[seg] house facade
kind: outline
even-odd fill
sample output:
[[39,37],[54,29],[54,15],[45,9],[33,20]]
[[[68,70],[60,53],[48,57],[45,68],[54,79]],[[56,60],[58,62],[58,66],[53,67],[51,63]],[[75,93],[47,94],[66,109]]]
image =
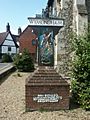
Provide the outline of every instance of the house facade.
[[[0,33],[0,57],[4,54],[8,54],[13,55],[17,53],[19,48],[18,49],[19,46],[18,45],[15,37],[13,37],[13,35],[10,30],[10,27],[9,22],[6,27],[6,32]],[[14,36],[15,36],[15,35],[14,34]]]
[[28,49],[29,52],[34,61],[36,61],[37,57],[37,44],[36,40],[37,36],[34,32],[32,28],[29,26],[26,27],[26,28],[21,34],[19,38],[19,52],[22,53],[24,49]]

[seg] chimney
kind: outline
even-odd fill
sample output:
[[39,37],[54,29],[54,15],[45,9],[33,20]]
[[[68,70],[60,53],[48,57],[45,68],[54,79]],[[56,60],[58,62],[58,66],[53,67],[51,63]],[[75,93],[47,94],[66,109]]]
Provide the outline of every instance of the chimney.
[[44,9],[42,9],[42,18],[44,18]]
[[10,32],[10,27],[9,23],[7,23],[6,28],[6,32]]
[[21,27],[19,27],[18,30],[18,34],[19,36],[22,32]]

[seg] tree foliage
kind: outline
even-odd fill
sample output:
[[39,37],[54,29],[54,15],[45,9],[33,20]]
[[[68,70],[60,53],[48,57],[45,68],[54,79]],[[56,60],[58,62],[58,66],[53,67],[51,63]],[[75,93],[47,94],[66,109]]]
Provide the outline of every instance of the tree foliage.
[[29,54],[28,50],[25,49],[22,54],[17,54],[14,58],[14,64],[15,66],[18,70],[19,71],[29,72],[34,70],[34,64],[32,58],[30,56],[30,52]]
[[2,63],[8,63],[13,62],[11,55],[8,54],[4,54],[2,57]]
[[86,32],[85,35],[81,36],[78,36],[78,38],[75,34],[73,37],[72,41],[72,45],[74,52],[73,64],[72,69],[72,93],[73,97],[76,102],[77,103],[78,103],[85,109],[90,109],[90,31],[88,32]]

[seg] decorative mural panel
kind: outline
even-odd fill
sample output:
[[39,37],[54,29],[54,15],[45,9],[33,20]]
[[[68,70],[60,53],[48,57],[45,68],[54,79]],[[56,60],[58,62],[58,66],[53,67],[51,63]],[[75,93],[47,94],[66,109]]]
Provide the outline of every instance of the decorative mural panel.
[[54,49],[53,51],[54,47],[53,45],[54,41],[53,36],[53,31],[49,32],[49,30],[48,32],[46,28],[46,32],[44,32],[45,30],[41,33],[44,33],[40,35],[39,38],[39,56],[40,64],[45,65],[53,65],[54,59]]
[[30,23],[30,27],[32,27],[33,31],[38,37],[37,41],[38,45],[37,50],[37,57],[38,63],[39,65],[43,65],[54,66],[54,52],[56,55],[56,52],[54,50],[54,43],[55,35],[57,35],[60,29],[60,28],[64,26],[64,20],[60,18],[55,17],[57,18],[46,17],[42,18],[44,17],[40,18],[36,17],[35,18],[31,17],[28,17],[28,19]]

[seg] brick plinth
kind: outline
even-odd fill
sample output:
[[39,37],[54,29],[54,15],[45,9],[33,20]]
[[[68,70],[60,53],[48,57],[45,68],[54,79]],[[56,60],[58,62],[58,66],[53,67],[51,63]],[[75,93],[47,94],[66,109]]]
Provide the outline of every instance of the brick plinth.
[[25,90],[26,94],[25,92],[26,102],[26,110],[37,110],[41,109],[54,110],[65,109],[69,109],[69,85],[62,77],[58,75],[54,69],[49,68],[45,69],[46,68],[42,69],[40,67],[40,69],[36,71],[32,77],[28,77],[26,81]]

